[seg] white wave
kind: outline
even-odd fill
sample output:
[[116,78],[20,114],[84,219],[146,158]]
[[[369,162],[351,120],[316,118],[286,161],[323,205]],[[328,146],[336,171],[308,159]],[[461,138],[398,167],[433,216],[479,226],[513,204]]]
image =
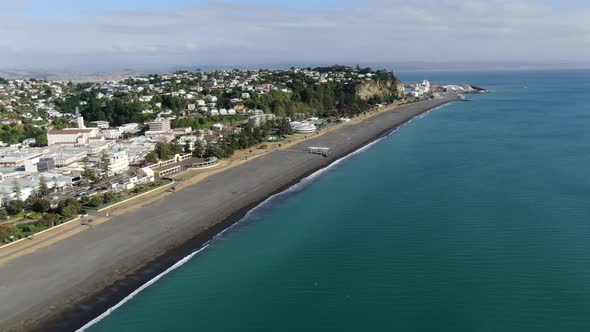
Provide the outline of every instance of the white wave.
[[187,262],[193,257],[200,252],[208,247],[208,244],[205,244],[204,246],[183,258],[167,269],[141,286],[115,305],[77,330],[78,331],[84,331],[93,325],[97,323],[109,315],[114,311],[123,305],[134,297],[142,291],[156,282],[160,279],[167,274],[183,265]]
[[231,230],[241,224],[258,211],[264,208],[274,200],[278,198],[301,190],[315,181],[319,176],[332,169],[344,161],[371,148],[383,140],[394,134],[400,128],[410,123],[416,118],[421,119],[427,114],[438,109],[442,108],[448,104],[445,104],[429,110],[417,116],[412,118],[401,125],[391,130],[383,136],[340,158],[331,163],[327,166],[316,171],[285,190],[271,196],[250,210],[238,221],[220,232],[207,242],[199,249],[183,258],[172,266],[137,289],[115,305],[76,331],[79,332],[83,331],[102,320],[142,291],[153,284],[167,274],[188,262],[193,257],[207,248],[214,241],[220,238],[225,233]]

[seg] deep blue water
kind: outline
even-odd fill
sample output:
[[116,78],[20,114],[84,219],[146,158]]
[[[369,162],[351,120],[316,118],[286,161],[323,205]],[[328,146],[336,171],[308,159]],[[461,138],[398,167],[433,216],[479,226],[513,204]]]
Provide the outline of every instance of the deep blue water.
[[491,94],[471,97],[473,101],[448,105],[408,124],[373,147],[346,160],[305,187],[254,213],[247,222],[225,235],[194,258],[147,289],[93,327],[89,331],[485,331],[590,331],[590,109],[588,98],[590,72],[560,72],[400,74],[405,81],[427,78],[434,82],[470,83],[493,90]]

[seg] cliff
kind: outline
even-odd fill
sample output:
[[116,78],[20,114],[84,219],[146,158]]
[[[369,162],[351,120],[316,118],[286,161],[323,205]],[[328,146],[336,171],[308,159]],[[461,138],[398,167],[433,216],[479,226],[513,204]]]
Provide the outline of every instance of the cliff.
[[357,94],[361,99],[366,100],[370,99],[376,96],[383,97],[393,95],[397,98],[402,98],[404,89],[401,83],[392,81],[373,80],[367,81],[358,84],[356,88]]

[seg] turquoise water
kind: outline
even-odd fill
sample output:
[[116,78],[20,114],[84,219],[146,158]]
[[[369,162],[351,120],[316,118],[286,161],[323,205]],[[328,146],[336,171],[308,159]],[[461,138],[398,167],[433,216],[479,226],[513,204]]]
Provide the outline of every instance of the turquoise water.
[[467,82],[493,89],[493,94],[472,97],[473,102],[451,104],[414,121],[367,150],[346,160],[301,190],[281,198],[254,213],[247,222],[227,233],[197,256],[144,291],[88,330],[93,331],[528,331],[590,331],[590,139],[589,72],[485,73],[481,74],[401,74],[406,80],[427,77],[434,81]]

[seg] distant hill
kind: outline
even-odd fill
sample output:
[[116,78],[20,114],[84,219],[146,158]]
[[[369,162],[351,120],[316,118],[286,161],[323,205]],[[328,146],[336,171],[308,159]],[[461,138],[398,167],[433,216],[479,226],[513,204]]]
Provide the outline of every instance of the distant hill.
[[[117,80],[149,74],[155,74],[172,73],[179,70],[185,70],[190,71],[201,70],[205,71],[227,69],[287,69],[291,67],[305,68],[326,65],[321,63],[286,63],[264,64],[237,64],[215,65],[183,65],[168,67],[134,69],[130,68],[116,69],[101,69],[97,70],[85,69],[0,69],[0,77],[11,79],[27,79],[31,78],[49,80],[81,82],[98,82],[112,80]],[[583,69],[590,68],[590,62],[487,62],[483,61],[423,62],[418,61],[410,62],[376,63],[364,63],[360,61],[361,65],[379,69],[413,72],[420,71],[503,71]],[[357,65],[356,63],[343,63],[342,65],[352,66]]]
[[31,78],[43,80],[65,81],[82,82],[98,82],[112,80],[117,80],[146,74],[148,72],[139,71],[131,69],[97,72],[88,72],[73,70],[43,70],[24,69],[20,70],[0,70],[0,76],[9,79],[29,79]]

